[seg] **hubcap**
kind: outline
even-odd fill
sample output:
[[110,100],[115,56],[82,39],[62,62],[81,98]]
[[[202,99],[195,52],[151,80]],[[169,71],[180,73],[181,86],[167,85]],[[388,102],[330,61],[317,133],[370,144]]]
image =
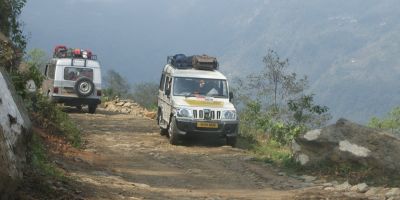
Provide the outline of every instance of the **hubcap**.
[[79,85],[79,89],[82,93],[87,94],[91,91],[91,85],[87,82],[83,82]]

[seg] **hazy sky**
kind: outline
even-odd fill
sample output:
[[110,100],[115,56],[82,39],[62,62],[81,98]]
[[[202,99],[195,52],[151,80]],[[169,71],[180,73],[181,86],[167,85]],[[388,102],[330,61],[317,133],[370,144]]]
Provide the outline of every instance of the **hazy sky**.
[[221,55],[221,48],[230,41],[224,41],[225,28],[221,22],[225,18],[235,14],[236,8],[228,6],[230,1],[201,1],[210,6],[198,6],[198,1],[176,0],[160,1],[134,0],[42,0],[38,1],[29,1],[23,11],[22,18],[25,24],[25,30],[29,35],[29,48],[40,48],[45,50],[50,54],[55,45],[62,44],[72,47],[92,49],[104,66],[104,72],[108,69],[115,69],[132,82],[147,80],[158,80],[162,68],[166,61],[166,56],[177,53],[195,54],[201,54],[205,53],[217,56]]
[[400,102],[400,97],[395,91],[399,91],[400,85],[398,78],[400,74],[398,57],[400,50],[399,36],[400,30],[399,19],[400,0],[303,0],[114,0],[38,0],[28,2],[22,13],[26,33],[30,34],[29,48],[42,48],[50,54],[55,45],[63,44],[75,48],[92,49],[103,65],[103,73],[112,68],[119,72],[131,83],[143,81],[158,81],[167,56],[178,53],[193,54],[207,54],[215,56],[219,59],[221,68],[229,78],[236,76],[245,76],[251,72],[259,72],[263,67],[262,59],[269,48],[277,51],[281,58],[289,58],[290,69],[300,76],[307,75],[310,81],[310,92],[316,94],[316,101],[331,108],[334,118],[345,117],[365,122],[372,116],[382,116]]

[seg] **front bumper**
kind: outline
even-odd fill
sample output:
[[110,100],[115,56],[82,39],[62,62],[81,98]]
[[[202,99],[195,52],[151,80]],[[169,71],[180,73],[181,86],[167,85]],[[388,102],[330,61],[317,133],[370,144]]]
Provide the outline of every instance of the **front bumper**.
[[[213,133],[218,134],[224,136],[232,137],[237,135],[238,131],[239,122],[238,120],[234,121],[221,121],[217,120],[213,121],[198,120],[182,119],[176,119],[176,124],[180,134],[184,135],[188,133]],[[197,122],[203,122],[216,123],[218,124],[218,128],[201,128],[197,126]]]
[[56,96],[52,96],[51,101],[57,103],[63,103],[68,106],[72,106],[89,105],[95,104],[97,105],[101,103],[101,100],[97,98],[86,98],[74,97]]

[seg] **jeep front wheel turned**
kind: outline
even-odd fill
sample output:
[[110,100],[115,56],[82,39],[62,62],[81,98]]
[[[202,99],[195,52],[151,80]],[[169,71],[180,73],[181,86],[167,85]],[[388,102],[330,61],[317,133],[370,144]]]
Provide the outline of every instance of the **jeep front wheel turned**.
[[236,146],[237,138],[236,136],[231,137],[227,136],[226,139],[226,144],[230,146],[235,147]]
[[178,131],[176,125],[176,121],[175,117],[171,117],[170,124],[168,129],[168,133],[169,139],[170,144],[174,145],[178,144],[179,138]]
[[163,136],[168,135],[168,129],[165,129],[160,126],[161,123],[163,123],[162,120],[162,113],[160,112],[158,112],[158,118],[157,116],[158,124],[160,127],[160,135]]
[[74,88],[76,92],[79,97],[85,97],[89,96],[93,93],[94,89],[94,85],[91,79],[90,79],[86,77],[81,77],[83,78],[78,79],[75,84]]

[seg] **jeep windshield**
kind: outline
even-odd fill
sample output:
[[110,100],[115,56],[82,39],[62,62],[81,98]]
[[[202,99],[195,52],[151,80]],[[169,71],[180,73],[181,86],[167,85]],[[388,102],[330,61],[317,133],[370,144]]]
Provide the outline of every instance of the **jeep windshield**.
[[187,97],[196,96],[203,96],[219,98],[228,98],[228,96],[227,85],[226,80],[214,79],[193,78],[181,77],[175,77],[174,80],[173,95],[176,96],[183,96]]

